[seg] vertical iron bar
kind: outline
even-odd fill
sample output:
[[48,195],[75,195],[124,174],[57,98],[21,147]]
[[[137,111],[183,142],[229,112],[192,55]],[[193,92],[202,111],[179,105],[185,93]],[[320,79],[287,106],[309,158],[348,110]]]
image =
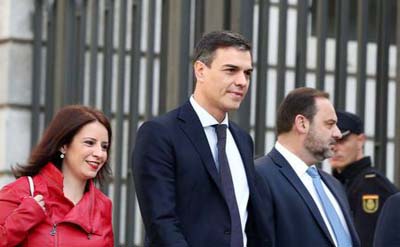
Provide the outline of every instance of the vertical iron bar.
[[308,6],[308,0],[298,0],[297,15],[297,31],[296,54],[296,66],[295,83],[295,87],[301,87],[305,86],[306,71],[307,43],[307,28]]
[[111,112],[112,78],[113,54],[113,34],[114,12],[114,0],[106,0],[105,5],[105,16],[104,49],[103,74],[103,87],[102,108],[105,114],[111,119]]
[[389,46],[389,35],[388,31],[389,22],[388,17],[389,7],[388,0],[382,0],[378,2],[378,40],[377,63],[376,93],[375,138],[374,154],[375,154],[375,166],[384,173],[386,173],[386,157],[387,135],[387,113],[388,79],[388,68]]
[[170,1],[166,0],[162,0],[162,6],[161,36],[160,60],[160,76],[159,99],[159,114],[163,114],[163,113],[167,112],[167,96],[168,98],[167,91],[167,71],[169,66],[167,61],[168,51],[168,36],[169,32],[168,28],[169,22],[169,11]]
[[[136,138],[136,132],[138,127],[139,117],[138,109],[139,101],[139,90],[140,68],[140,46],[142,11],[142,0],[134,0],[132,6],[131,45],[130,58],[131,56],[130,71],[130,92],[129,115],[129,142],[128,149],[131,156]],[[134,157],[130,157],[127,177],[128,184],[127,185],[127,196],[126,215],[128,220],[126,222],[126,246],[133,246],[135,227],[131,222],[136,222],[135,217],[137,208],[135,202],[136,194],[133,181],[132,162]]]
[[97,72],[98,50],[98,42],[99,22],[98,24],[99,16],[99,4],[97,0],[93,0],[95,1],[92,1],[92,7],[91,30],[91,35],[90,58],[90,74],[89,97],[89,104],[94,107],[96,105],[97,85]]
[[268,55],[269,21],[269,0],[259,0],[259,11],[258,34],[257,64],[257,73],[256,108],[255,112],[256,116],[255,123],[255,156],[263,155],[265,150],[265,139],[266,117],[266,108],[267,96],[266,92],[267,86]]
[[[254,0],[240,0],[240,33],[245,37],[251,42],[253,38],[253,18]],[[248,90],[247,94],[233,118],[241,127],[247,131],[250,131],[250,121],[251,95],[251,90]]]
[[[114,223],[113,221],[114,232],[119,233],[120,231],[121,209],[121,189],[122,185],[121,181],[122,173],[123,141],[124,117],[124,96],[125,74],[125,64],[126,42],[126,32],[127,10],[127,0],[121,0],[119,4],[120,4],[119,18],[119,37],[118,58],[117,89],[117,95],[116,102],[117,100],[116,117],[116,126],[115,151],[114,181],[114,188],[116,188],[114,191],[114,202],[119,202],[113,207]],[[115,247],[120,242],[119,239],[120,239],[119,234],[117,234],[114,238]]]
[[44,1],[40,0],[35,1],[34,22],[34,33],[33,56],[33,72],[32,89],[32,96],[31,119],[31,149],[35,146],[39,136],[39,125],[40,107],[41,85],[42,55],[42,36],[43,14],[43,2]]
[[254,11],[254,4],[255,0],[240,0],[240,33],[244,36],[251,42],[253,41],[253,28],[252,28],[254,20],[253,21]]
[[188,98],[189,90],[189,81],[190,49],[190,17],[191,1],[186,0],[182,1],[181,8],[181,19],[180,46],[181,48],[179,58],[180,64],[179,79],[180,83],[179,94],[179,102],[182,103]]
[[63,72],[64,79],[64,83],[62,86],[64,94],[62,105],[73,104],[77,102],[76,90],[77,86],[77,72],[76,59],[75,59],[78,55],[76,47],[77,42],[77,36],[78,36],[76,32],[77,28],[76,9],[77,11],[77,1],[75,0],[73,1],[66,1],[65,26],[66,26],[65,35],[66,40],[64,48],[65,50],[65,64],[66,66]]
[[155,55],[154,46],[155,40],[154,42],[155,34],[155,0],[148,0],[148,16],[147,41],[146,64],[146,111],[145,116],[146,114],[146,119],[151,119],[153,116],[153,92],[154,84],[153,80],[154,76],[154,61]]
[[195,0],[195,16],[194,20],[195,22],[194,39],[194,43],[198,43],[196,42],[201,38],[203,34],[205,29],[204,25],[205,7],[205,0]]
[[124,112],[124,103],[125,61],[125,55],[126,17],[126,0],[120,1],[119,24],[119,37],[118,60],[117,87],[117,96],[116,100],[117,104],[116,109],[116,137],[115,150],[116,154],[115,156],[114,177],[114,181],[113,185],[115,189],[113,197],[115,203],[117,202],[113,208],[114,221],[113,224],[116,233],[114,240],[116,246],[119,242],[120,234],[121,206],[121,178],[122,174],[121,169],[122,160],[123,130],[123,126],[124,120],[123,116]]
[[278,43],[278,53],[277,76],[277,87],[276,106],[277,108],[282,100],[283,100],[285,92],[285,88],[286,82],[285,84],[286,66],[286,56],[287,22],[287,9],[288,7],[287,0],[281,0],[279,4],[279,20]]
[[50,122],[53,116],[55,103],[54,101],[55,87],[55,63],[56,65],[55,56],[56,24],[56,8],[57,2],[53,2],[53,4],[48,6],[47,35],[46,63],[45,94],[45,116],[44,125],[47,126]]
[[358,15],[357,20],[358,30],[357,37],[358,35],[357,58],[357,97],[356,112],[359,117],[364,121],[365,111],[366,85],[366,53],[367,43],[368,21],[368,12],[369,0],[358,0]]
[[[394,181],[397,186],[399,186],[400,184],[400,109],[399,105],[400,97],[400,33],[399,29],[397,29],[396,36],[396,59],[397,62],[396,67],[396,94],[395,101],[396,99],[395,116],[395,149],[394,154],[395,152],[395,158],[394,162],[395,166],[394,175]],[[400,4],[397,3],[396,13],[397,17],[396,24],[397,22],[397,27],[400,27]]]
[[346,107],[346,92],[347,70],[347,48],[348,30],[348,26],[349,0],[336,0],[336,24],[335,22],[336,29],[336,43],[335,66],[335,85],[334,104],[336,109],[344,110]]
[[87,0],[83,0],[83,4],[80,0],[75,13],[76,23],[76,36],[77,34],[76,42],[76,46],[77,54],[75,58],[76,60],[75,64],[76,68],[76,82],[77,87],[75,89],[75,93],[76,100],[74,103],[82,104],[84,96],[84,82],[85,60],[85,56],[86,26],[86,22]]
[[71,10],[70,1],[54,1],[55,5],[54,14],[54,20],[55,25],[54,30],[54,66],[51,68],[54,69],[54,78],[50,78],[49,84],[54,87],[53,91],[49,92],[50,94],[54,94],[50,103],[53,109],[57,109],[61,107],[66,104],[65,99],[67,94],[65,86],[67,84],[66,80],[67,80],[66,76],[70,74],[69,69],[68,57],[72,57],[68,53],[69,49],[70,41],[69,29],[71,17],[70,18]]
[[[201,38],[205,30],[205,0],[193,0],[194,2],[194,23],[193,28],[194,26],[193,35],[193,46],[197,44],[197,43]],[[189,69],[190,73],[192,73],[192,75],[191,88],[194,89],[195,87],[196,79],[193,72],[193,69]],[[193,57],[191,55],[191,60],[189,61],[192,61]],[[192,66],[189,67],[192,68]]]
[[[137,211],[135,200],[136,196],[133,178],[132,169],[128,168],[127,178],[126,182],[127,190],[126,213],[125,218],[126,216],[125,231],[125,244],[122,246],[137,246],[133,243],[135,242],[134,237],[135,230],[137,226],[136,223],[136,209]],[[142,241],[141,241],[138,246],[144,246],[144,242]],[[129,165],[132,162],[128,162]]]
[[[113,31],[114,15],[114,0],[106,0],[105,5],[105,20],[104,43],[103,75],[102,102],[102,109],[105,115],[111,120],[111,107],[112,85],[113,59],[113,37],[114,29]],[[102,185],[101,189],[105,194],[109,194],[109,189],[107,185]]]
[[231,28],[231,19],[232,5],[231,0],[224,0],[224,4],[223,17],[224,15],[223,24],[223,29],[226,30],[230,30]]
[[317,28],[317,53],[316,76],[316,88],[321,90],[325,90],[325,66],[326,60],[325,62],[326,56],[326,43],[328,24],[328,4],[327,0],[319,0],[317,7],[317,19],[316,24]]

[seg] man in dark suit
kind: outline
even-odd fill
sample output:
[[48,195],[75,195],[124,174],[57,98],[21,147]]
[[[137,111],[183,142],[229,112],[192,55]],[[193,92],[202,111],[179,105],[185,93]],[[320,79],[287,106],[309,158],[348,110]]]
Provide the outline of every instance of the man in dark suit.
[[400,246],[400,209],[399,211],[400,205],[400,193],[396,193],[388,198],[384,206],[383,207],[377,222],[374,240],[374,245],[372,246],[379,247],[396,247]]
[[145,246],[237,247],[246,246],[270,246],[267,233],[262,231],[263,226],[258,217],[260,210],[260,199],[256,191],[255,174],[253,159],[253,146],[251,137],[228,119],[228,111],[238,109],[247,92],[253,68],[250,43],[239,34],[226,31],[216,31],[203,36],[196,46],[193,65],[196,79],[195,92],[186,103],[172,111],[143,124],[138,131],[133,157],[133,171],[138,200],[146,232]]
[[342,138],[338,140],[334,147],[334,155],[329,160],[331,165],[334,169],[333,176],[339,180],[344,186],[347,194],[355,225],[363,247],[372,247],[376,223],[381,210],[384,205],[387,198],[398,191],[396,187],[381,173],[373,167],[369,156],[364,156],[363,148],[366,138],[362,120],[356,115],[349,112],[337,111],[338,122],[337,124],[342,134]]
[[265,212],[265,217],[272,219],[274,228],[272,239],[276,246],[294,247],[335,246],[343,247],[354,246],[360,246],[358,237],[353,225],[346,195],[340,183],[330,175],[317,168],[315,164],[333,155],[332,149],[336,139],[342,136],[336,124],[337,118],[334,109],[328,98],[328,94],[311,88],[297,88],[288,94],[280,106],[277,113],[277,141],[274,148],[267,155],[256,160],[256,169],[264,183],[262,194],[266,208],[271,209]]

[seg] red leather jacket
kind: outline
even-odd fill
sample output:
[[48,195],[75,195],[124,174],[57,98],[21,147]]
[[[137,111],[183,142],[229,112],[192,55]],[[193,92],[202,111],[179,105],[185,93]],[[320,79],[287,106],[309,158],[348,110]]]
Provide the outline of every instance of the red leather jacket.
[[111,215],[112,203],[102,192],[95,187],[92,181],[89,182],[88,189],[84,194],[81,200],[75,205],[63,195],[63,178],[62,174],[53,164],[49,163],[33,178],[35,189],[34,195],[41,194],[44,196],[46,211],[45,213],[30,195],[28,179],[26,177],[22,177],[2,188],[0,192],[0,247],[7,246],[39,246],[43,247],[50,246],[66,246],[70,247],[77,246],[81,247],[92,246],[113,246],[113,236]]

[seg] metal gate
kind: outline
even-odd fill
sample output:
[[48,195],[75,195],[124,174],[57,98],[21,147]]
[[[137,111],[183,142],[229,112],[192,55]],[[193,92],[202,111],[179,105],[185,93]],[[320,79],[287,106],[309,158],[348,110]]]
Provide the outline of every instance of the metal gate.
[[[112,121],[114,136],[111,163],[114,176],[113,182],[101,189],[113,199],[113,214],[116,246],[142,246],[144,234],[136,201],[130,166],[130,154],[134,143],[136,130],[140,123],[173,108],[188,98],[193,88],[191,57],[193,44],[205,32],[217,29],[231,29],[240,32],[253,41],[255,73],[249,94],[238,113],[233,115],[233,119],[254,136],[256,156],[262,155],[274,144],[275,108],[290,89],[301,86],[311,86],[331,92],[336,108],[349,109],[359,114],[367,123],[373,122],[374,129],[368,134],[370,145],[378,168],[385,172],[388,160],[393,164],[389,170],[398,184],[399,171],[394,151],[399,145],[399,107],[388,108],[400,94],[397,84],[400,64],[393,71],[389,58],[394,56],[394,61],[398,61],[399,34],[395,35],[400,18],[397,14],[399,8],[394,0],[358,1],[332,0],[153,0],[35,0],[32,123],[32,146],[36,143],[39,136],[58,108],[67,104],[84,104],[100,108]],[[372,56],[375,65],[371,71],[367,68]],[[374,110],[369,109],[371,94],[375,103]],[[367,46],[375,46],[376,54],[371,54]],[[387,152],[387,144],[393,152]]]

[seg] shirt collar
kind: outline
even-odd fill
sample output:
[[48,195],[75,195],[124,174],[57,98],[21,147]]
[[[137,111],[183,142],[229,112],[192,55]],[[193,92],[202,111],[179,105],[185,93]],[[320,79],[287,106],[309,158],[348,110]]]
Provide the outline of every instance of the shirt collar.
[[207,127],[219,124],[224,124],[228,126],[229,128],[229,124],[228,113],[226,113],[224,120],[220,123],[205,109],[197,103],[193,96],[193,94],[190,98],[190,102],[194,110],[198,116],[203,127]]
[[306,172],[309,167],[308,165],[297,156],[277,141],[275,145],[275,147],[282,155],[288,162],[290,165],[294,170],[299,177],[303,176]]

